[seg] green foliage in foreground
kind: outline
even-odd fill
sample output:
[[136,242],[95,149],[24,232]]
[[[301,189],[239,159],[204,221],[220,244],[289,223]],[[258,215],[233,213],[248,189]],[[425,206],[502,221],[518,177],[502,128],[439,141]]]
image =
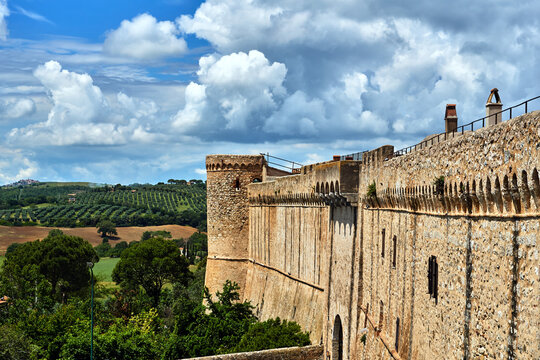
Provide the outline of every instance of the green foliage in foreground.
[[[158,323],[158,315],[156,309],[151,310],[132,317],[126,322],[117,319],[113,323],[106,331],[102,331],[101,326],[95,327],[94,350],[94,359],[120,359],[127,360],[150,359],[159,359],[162,351],[162,337],[157,329]],[[65,360],[86,360],[90,358],[90,350],[88,345],[90,341],[90,336],[88,332],[90,325],[89,320],[79,322],[74,326],[73,331],[66,338],[65,344],[62,348],[60,355],[60,359]]]
[[309,333],[302,333],[300,326],[295,322],[290,322],[286,320],[281,321],[279,317],[275,319],[270,319],[264,322],[258,322],[251,325],[246,333],[242,337],[239,343],[235,348],[235,352],[243,352],[277,348],[284,347],[305,346],[310,344]]
[[223,290],[216,294],[217,301],[205,290],[206,307],[201,305],[193,307],[190,312],[186,311],[189,305],[184,302],[183,312],[178,313],[176,325],[172,335],[167,342],[164,358],[169,359],[193,357],[249,351],[254,351],[274,348],[310,345],[309,334],[302,332],[299,325],[294,322],[281,322],[279,318],[260,323],[252,313],[253,307],[249,302],[239,303],[238,284],[227,281],[224,285]]
[[[206,258],[200,261],[192,275],[185,274],[187,261],[182,257],[180,269],[181,277],[170,276],[165,274],[175,267],[178,250],[173,240],[152,237],[125,250],[121,259],[105,259],[97,263],[94,269],[97,274],[101,267],[112,267],[106,262],[128,260],[121,273],[125,272],[121,288],[113,292],[97,283],[94,316],[94,360],[115,359],[170,359],[265,349],[275,347],[309,345],[309,335],[301,332],[297,324],[276,319],[259,323],[253,313],[253,306],[248,302],[239,302],[238,285],[227,280],[222,290],[213,296],[204,287]],[[89,359],[90,345],[90,304],[88,284],[90,270],[79,266],[88,260],[84,255],[79,258],[80,264],[73,265],[74,258],[69,255],[78,241],[56,230],[50,233],[46,242],[66,244],[65,250],[53,246],[47,257],[42,255],[44,263],[59,264],[78,273],[83,288],[76,290],[78,282],[64,275],[60,276],[57,287],[52,286],[52,280],[62,267],[48,266],[41,267],[36,253],[45,245],[34,242],[17,247],[8,255],[5,265],[0,270],[0,293],[10,296],[9,305],[0,307],[0,355],[2,359],[69,360]],[[143,281],[153,281],[172,284],[165,288],[145,289]],[[146,270],[137,269],[134,273],[141,279],[130,278],[128,266],[134,264]],[[27,267],[29,257],[36,261],[36,265]]]

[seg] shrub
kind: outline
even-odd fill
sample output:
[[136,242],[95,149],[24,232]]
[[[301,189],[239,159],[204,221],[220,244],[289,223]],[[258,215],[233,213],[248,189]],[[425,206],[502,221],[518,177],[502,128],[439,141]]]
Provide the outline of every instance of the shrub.
[[376,185],[374,181],[373,183],[372,183],[368,185],[367,194],[366,194],[368,198],[371,197],[376,197]]
[[235,347],[234,351],[239,352],[256,351],[268,349],[311,345],[308,332],[302,332],[300,326],[295,322],[290,322],[286,320],[282,321],[278,318],[252,324],[247,331],[242,337],[239,344]]

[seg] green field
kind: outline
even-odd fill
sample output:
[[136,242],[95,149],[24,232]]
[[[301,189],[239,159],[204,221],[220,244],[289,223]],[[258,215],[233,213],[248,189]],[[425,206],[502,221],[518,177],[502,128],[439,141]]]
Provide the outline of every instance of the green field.
[[99,260],[94,266],[93,270],[95,275],[100,281],[107,282],[112,282],[112,272],[116,264],[119,260],[119,258],[110,258],[104,257]]

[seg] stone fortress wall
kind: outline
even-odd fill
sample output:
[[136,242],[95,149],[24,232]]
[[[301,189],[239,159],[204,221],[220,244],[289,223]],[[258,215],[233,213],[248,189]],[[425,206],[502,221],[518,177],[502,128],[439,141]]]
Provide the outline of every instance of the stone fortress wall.
[[[540,112],[532,112],[511,120],[425,146],[407,155],[393,157],[394,147],[387,146],[365,153],[361,161],[341,160],[304,166],[298,174],[280,177],[272,176],[263,156],[212,155],[207,158],[209,250],[206,284],[214,293],[227,278],[239,282],[243,299],[252,301],[261,320],[277,316],[297,322],[311,334],[312,343],[324,345],[324,359],[538,359],[540,352],[540,301],[538,240],[540,233]],[[369,186],[377,193],[368,196]],[[434,182],[443,175],[444,181]]]

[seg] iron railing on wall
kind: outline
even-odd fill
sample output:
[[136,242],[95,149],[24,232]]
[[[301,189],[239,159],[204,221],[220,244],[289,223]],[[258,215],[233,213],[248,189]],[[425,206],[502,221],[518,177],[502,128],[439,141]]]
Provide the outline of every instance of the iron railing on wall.
[[415,150],[423,148],[454,137],[459,134],[463,134],[467,131],[473,131],[485,127],[489,117],[496,117],[497,123],[505,120],[502,119],[504,113],[508,113],[508,120],[513,118],[513,110],[524,106],[524,113],[529,112],[529,103],[534,101],[540,99],[540,95],[536,97],[531,98],[519,104],[502,110],[496,113],[481,118],[460,126],[450,132],[446,132],[434,135],[430,138],[419,143],[399,150],[394,152],[394,156],[399,156],[407,154]]
[[268,153],[264,154],[265,153],[260,153],[261,156],[262,154],[265,158],[267,163],[271,165],[279,167],[281,169],[288,171],[292,173],[299,171],[300,169],[303,165],[297,162],[292,161],[284,159],[279,157],[273,156]]
[[345,155],[341,155],[340,160],[342,161],[346,160],[350,160],[361,161],[363,158],[364,153],[368,152],[366,151],[368,150],[364,151],[363,151]]

